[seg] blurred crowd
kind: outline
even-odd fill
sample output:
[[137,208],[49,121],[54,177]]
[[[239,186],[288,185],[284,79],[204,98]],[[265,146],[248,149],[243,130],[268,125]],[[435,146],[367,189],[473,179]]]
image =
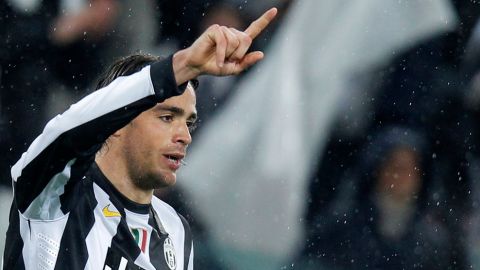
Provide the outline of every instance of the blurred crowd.
[[425,40],[397,56],[387,66],[379,68],[366,85],[369,89],[361,94],[363,110],[352,110],[351,106],[342,113],[331,135],[324,155],[310,184],[308,209],[306,213],[306,244],[293,261],[297,269],[475,269],[480,267],[479,238],[475,236],[479,228],[479,196],[479,115],[478,82],[480,57],[480,5],[474,1],[451,1],[460,22],[454,31],[440,34]]
[[[480,269],[480,211],[480,98],[480,5],[477,1],[452,0],[451,5],[458,18],[456,29],[425,38],[395,56],[387,65],[380,66],[366,78],[357,78],[350,99],[340,105],[325,147],[309,180],[303,221],[304,233],[301,245],[276,268],[293,269]],[[280,12],[279,18],[253,45],[255,49],[267,49],[291,8],[298,0],[267,0],[257,1],[235,0],[144,0],[6,0],[0,2],[0,183],[6,193],[1,198],[8,197],[11,184],[9,169],[26,149],[50,118],[93,90],[96,78],[105,67],[118,57],[139,51],[166,56],[190,44],[205,28],[214,23],[242,29],[269,7],[276,6]],[[191,222],[194,237],[196,269],[240,269],[230,265],[209,242],[211,232],[195,209],[194,203],[183,190],[186,186],[156,192],[158,196],[171,204]],[[244,75],[237,77],[214,78],[201,76],[197,105],[200,117],[199,133],[211,118],[235,93],[235,85]],[[6,221],[8,209],[2,202],[2,219]],[[320,92],[323,84],[317,83]]]

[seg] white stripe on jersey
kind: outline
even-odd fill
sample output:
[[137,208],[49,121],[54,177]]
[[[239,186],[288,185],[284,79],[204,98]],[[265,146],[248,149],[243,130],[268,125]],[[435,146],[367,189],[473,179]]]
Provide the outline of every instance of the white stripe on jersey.
[[88,252],[88,254],[95,254],[95,256],[89,256],[86,264],[85,269],[95,269],[101,266],[103,266],[108,249],[111,245],[112,239],[116,235],[118,226],[122,217],[116,216],[105,218],[103,212],[104,207],[111,211],[118,212],[118,210],[109,199],[109,195],[104,191],[94,182],[93,186],[95,197],[98,203],[94,210],[95,223],[88,234],[85,240]]
[[[41,221],[28,219],[21,215],[19,215],[20,223],[20,233],[24,244],[22,252],[25,265],[25,269],[35,269],[54,270],[55,264],[58,254],[60,246],[60,242],[69,216],[69,213],[56,220],[48,221]],[[51,230],[53,226],[55,229]]]
[[125,270],[128,262],[126,259],[122,257],[118,270]]

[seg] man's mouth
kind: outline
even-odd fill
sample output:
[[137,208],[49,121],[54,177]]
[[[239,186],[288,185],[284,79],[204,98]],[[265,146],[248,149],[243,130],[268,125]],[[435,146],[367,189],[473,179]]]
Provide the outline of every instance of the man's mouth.
[[177,161],[180,160],[178,157],[170,155],[165,155],[167,158],[173,161]]
[[168,162],[168,166],[173,170],[177,170],[180,166],[185,164],[183,161],[184,155],[182,154],[165,154],[164,156],[167,158]]

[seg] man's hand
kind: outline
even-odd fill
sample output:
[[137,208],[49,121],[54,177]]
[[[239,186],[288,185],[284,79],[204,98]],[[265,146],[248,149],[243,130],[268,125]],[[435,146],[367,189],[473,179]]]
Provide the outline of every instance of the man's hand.
[[173,67],[177,84],[179,85],[202,74],[218,75],[223,76],[237,74],[256,63],[264,57],[262,51],[247,52],[251,45],[253,40],[265,29],[277,14],[277,8],[272,8],[266,12],[259,18],[250,24],[250,26],[243,32],[233,28],[228,28],[224,26],[214,25],[210,26],[191,46],[174,54],[173,59]]

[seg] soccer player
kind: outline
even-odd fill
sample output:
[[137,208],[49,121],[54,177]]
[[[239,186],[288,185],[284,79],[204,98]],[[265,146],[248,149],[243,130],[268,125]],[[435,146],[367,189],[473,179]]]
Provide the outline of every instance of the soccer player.
[[277,11],[273,7],[243,31],[216,25],[211,26],[189,47],[166,59],[143,55],[134,55],[120,60],[107,70],[98,85],[98,90],[71,106],[67,111],[51,120],[11,170],[14,192],[6,243],[3,269],[193,269],[193,246],[187,221],[170,206],[153,196],[153,189],[173,185],[176,180],[176,171],[180,168],[191,140],[190,130],[196,119],[194,79],[201,74],[222,75],[238,74],[264,57],[262,51],[248,52],[252,41],[276,15]]

